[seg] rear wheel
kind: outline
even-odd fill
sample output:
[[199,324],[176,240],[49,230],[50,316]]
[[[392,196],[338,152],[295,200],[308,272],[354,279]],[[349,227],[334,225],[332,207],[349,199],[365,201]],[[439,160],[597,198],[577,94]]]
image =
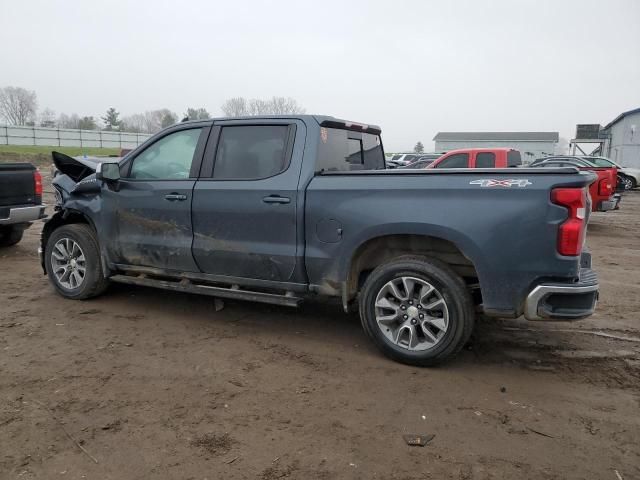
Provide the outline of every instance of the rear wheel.
[[443,262],[423,257],[406,256],[397,258],[375,269],[367,279],[360,296],[360,315],[364,330],[382,352],[394,360],[417,366],[431,366],[448,360],[455,356],[468,340],[473,328],[475,315],[471,296],[462,278]]
[[623,186],[624,190],[630,190],[634,188],[635,188],[635,183],[634,179],[628,176],[623,174],[619,174],[620,184]]
[[0,227],[0,247],[8,247],[17,244],[23,237],[24,230],[23,226],[11,225],[10,226]]
[[93,231],[87,224],[70,224],[61,227],[53,231],[48,239],[45,251],[45,266],[50,280],[58,292],[67,298],[76,299],[87,299],[98,295],[106,289],[109,282],[103,275],[98,244]]

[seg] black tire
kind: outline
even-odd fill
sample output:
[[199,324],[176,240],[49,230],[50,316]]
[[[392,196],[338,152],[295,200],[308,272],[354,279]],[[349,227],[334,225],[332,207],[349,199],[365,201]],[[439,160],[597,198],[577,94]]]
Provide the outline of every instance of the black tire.
[[[368,276],[359,296],[359,306],[361,322],[366,333],[383,354],[399,362],[416,366],[432,366],[453,358],[467,343],[473,330],[475,315],[472,297],[462,278],[446,264],[438,260],[425,257],[411,256],[402,256],[394,259],[378,267]],[[393,343],[381,330],[375,316],[375,304],[377,295],[389,281],[407,276],[417,278],[427,282],[438,290],[446,305],[449,317],[448,327],[437,344],[427,350],[413,351]]]
[[619,173],[620,180],[622,185],[622,190],[626,191],[635,188],[635,180],[631,177],[630,176]]
[[[45,250],[45,265],[47,273],[52,284],[61,295],[67,298],[78,300],[83,300],[97,296],[104,292],[109,284],[109,280],[104,278],[98,243],[93,229],[85,224],[69,224],[56,229],[49,236]],[[69,288],[62,285],[57,277],[53,272],[52,257],[54,246],[60,240],[65,238],[71,239],[79,245],[85,258],[85,275],[83,280],[77,288]]]
[[24,230],[23,226],[18,226],[10,225],[12,226],[0,227],[0,247],[7,247],[12,246],[20,242],[23,236]]

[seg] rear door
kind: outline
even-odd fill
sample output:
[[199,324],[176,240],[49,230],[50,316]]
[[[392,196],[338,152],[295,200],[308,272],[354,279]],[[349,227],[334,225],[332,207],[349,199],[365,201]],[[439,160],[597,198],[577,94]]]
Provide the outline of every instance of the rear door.
[[207,146],[200,179],[195,186],[192,208],[194,234],[193,254],[199,268],[207,274],[282,282],[298,282],[296,265],[303,265],[299,258],[305,252],[299,247],[297,226],[298,186],[306,128],[301,120],[274,119],[270,120],[229,120],[216,122]]
[[102,193],[102,225],[106,230],[106,238],[111,260],[121,264],[187,272],[198,272],[191,251],[193,236],[191,217],[191,205],[193,188],[210,128],[185,125],[171,130],[138,153],[121,168],[122,177],[115,187],[104,187]]

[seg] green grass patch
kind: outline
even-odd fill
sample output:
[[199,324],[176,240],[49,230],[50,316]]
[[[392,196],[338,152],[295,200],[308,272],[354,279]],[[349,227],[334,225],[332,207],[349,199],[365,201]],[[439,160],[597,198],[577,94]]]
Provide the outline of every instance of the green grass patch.
[[52,151],[57,151],[72,156],[86,155],[91,156],[101,156],[118,155],[121,149],[117,148],[83,147],[46,146],[34,146],[4,145],[0,145],[0,154],[7,153],[20,155],[25,154],[43,154],[50,155]]
[[79,156],[83,155],[92,156],[102,156],[119,155],[120,149],[116,148],[82,147],[33,146],[24,146],[0,145],[0,163],[14,163],[27,162],[41,168],[46,168],[52,164],[51,151],[57,151],[72,156]]

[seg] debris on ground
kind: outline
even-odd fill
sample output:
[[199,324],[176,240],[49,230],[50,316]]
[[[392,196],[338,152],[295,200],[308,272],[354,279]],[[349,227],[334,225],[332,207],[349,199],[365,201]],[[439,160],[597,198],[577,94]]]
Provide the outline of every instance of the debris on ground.
[[403,438],[406,444],[410,446],[418,446],[423,447],[427,445],[435,436],[434,434],[404,434]]

